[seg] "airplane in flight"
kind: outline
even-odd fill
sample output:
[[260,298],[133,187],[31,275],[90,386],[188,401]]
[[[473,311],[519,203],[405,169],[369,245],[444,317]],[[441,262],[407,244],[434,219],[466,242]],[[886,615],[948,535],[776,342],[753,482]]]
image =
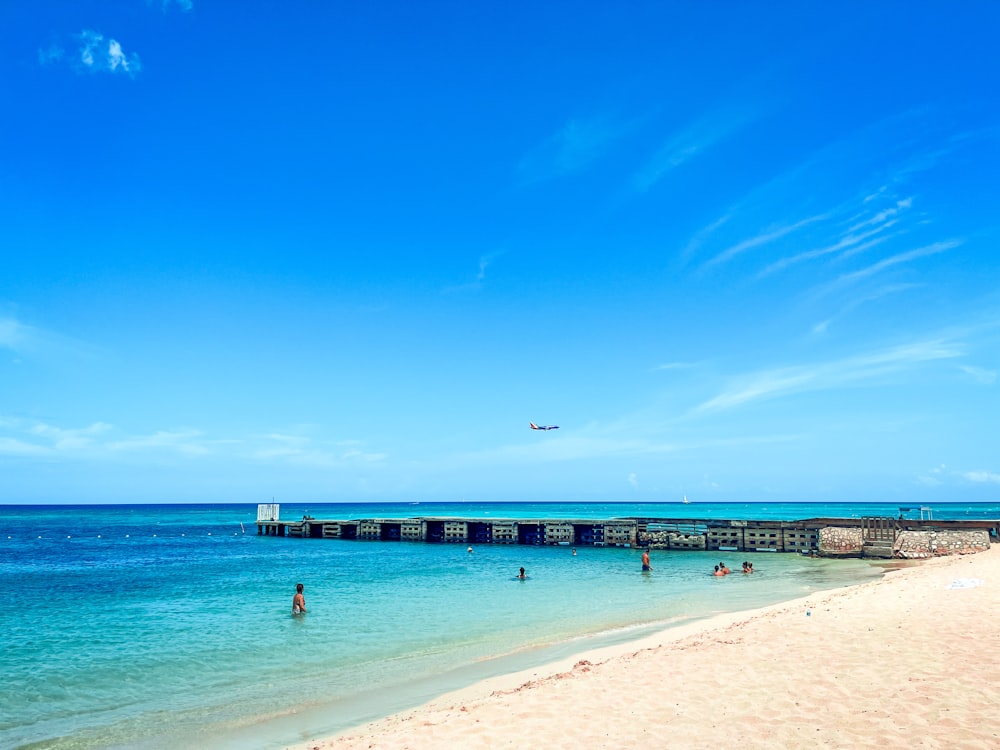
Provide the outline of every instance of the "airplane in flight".
[[533,422],[529,422],[529,425],[532,430],[540,430],[544,431],[556,429],[560,428],[556,425],[537,425]]

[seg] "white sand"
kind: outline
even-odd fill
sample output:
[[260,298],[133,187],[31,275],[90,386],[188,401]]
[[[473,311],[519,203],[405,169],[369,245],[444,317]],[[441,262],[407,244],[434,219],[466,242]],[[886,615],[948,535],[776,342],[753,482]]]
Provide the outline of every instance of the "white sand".
[[951,748],[964,750],[1000,748],[1000,544],[989,551],[967,556],[934,559],[887,575],[884,579],[750,612],[726,615],[518,674],[481,682],[417,708],[331,737],[303,743],[296,750],[484,748],[798,748]]

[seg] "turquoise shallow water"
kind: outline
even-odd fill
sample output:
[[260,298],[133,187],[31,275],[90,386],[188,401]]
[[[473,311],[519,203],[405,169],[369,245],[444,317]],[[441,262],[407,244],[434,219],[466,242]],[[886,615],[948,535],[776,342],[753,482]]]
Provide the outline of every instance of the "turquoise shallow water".
[[[0,703],[0,747],[280,747],[318,733],[329,732],[400,709],[476,679],[722,611],[751,608],[877,577],[881,570],[863,561],[809,559],[790,554],[742,553],[726,562],[738,569],[741,559],[753,559],[757,574],[716,579],[708,575],[720,553],[653,551],[653,574],[640,574],[638,549],[555,547],[479,546],[470,555],[464,545],[288,539],[256,536],[256,505],[0,507]],[[867,505],[485,504],[282,506],[283,519],[431,516],[602,518],[633,515],[784,519],[897,513],[898,508]],[[999,505],[934,506],[935,518],[1000,518]],[[295,582],[305,583],[309,614],[299,619],[288,614]],[[528,581],[514,580],[520,565],[528,570]]]

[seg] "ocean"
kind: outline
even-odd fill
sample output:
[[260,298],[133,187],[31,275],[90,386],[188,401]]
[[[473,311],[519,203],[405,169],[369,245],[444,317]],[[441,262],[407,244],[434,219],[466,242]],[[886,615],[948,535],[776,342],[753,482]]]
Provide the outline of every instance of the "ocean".
[[[0,748],[278,748],[399,711],[478,680],[720,613],[758,607],[876,578],[885,568],[867,561],[812,559],[793,554],[725,553],[721,556],[736,571],[744,559],[754,561],[755,575],[709,576],[721,553],[652,551],[653,573],[640,573],[639,549],[544,547],[441,544],[258,537],[255,504],[233,505],[0,506]],[[825,516],[898,515],[897,505],[860,504],[644,503],[426,503],[392,504],[281,505],[283,520],[454,516],[490,518],[606,518],[630,516],[793,520]],[[1000,504],[937,504],[934,518],[1000,518]],[[292,618],[289,607],[298,581],[304,584],[308,615]],[[515,578],[523,565],[528,580]]]

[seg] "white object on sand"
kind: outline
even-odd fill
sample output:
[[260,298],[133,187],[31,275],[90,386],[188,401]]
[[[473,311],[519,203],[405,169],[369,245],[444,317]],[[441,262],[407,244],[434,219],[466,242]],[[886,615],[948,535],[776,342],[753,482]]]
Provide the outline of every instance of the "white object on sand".
[[945,588],[950,589],[962,589],[973,588],[982,585],[983,581],[977,578],[957,578]]

